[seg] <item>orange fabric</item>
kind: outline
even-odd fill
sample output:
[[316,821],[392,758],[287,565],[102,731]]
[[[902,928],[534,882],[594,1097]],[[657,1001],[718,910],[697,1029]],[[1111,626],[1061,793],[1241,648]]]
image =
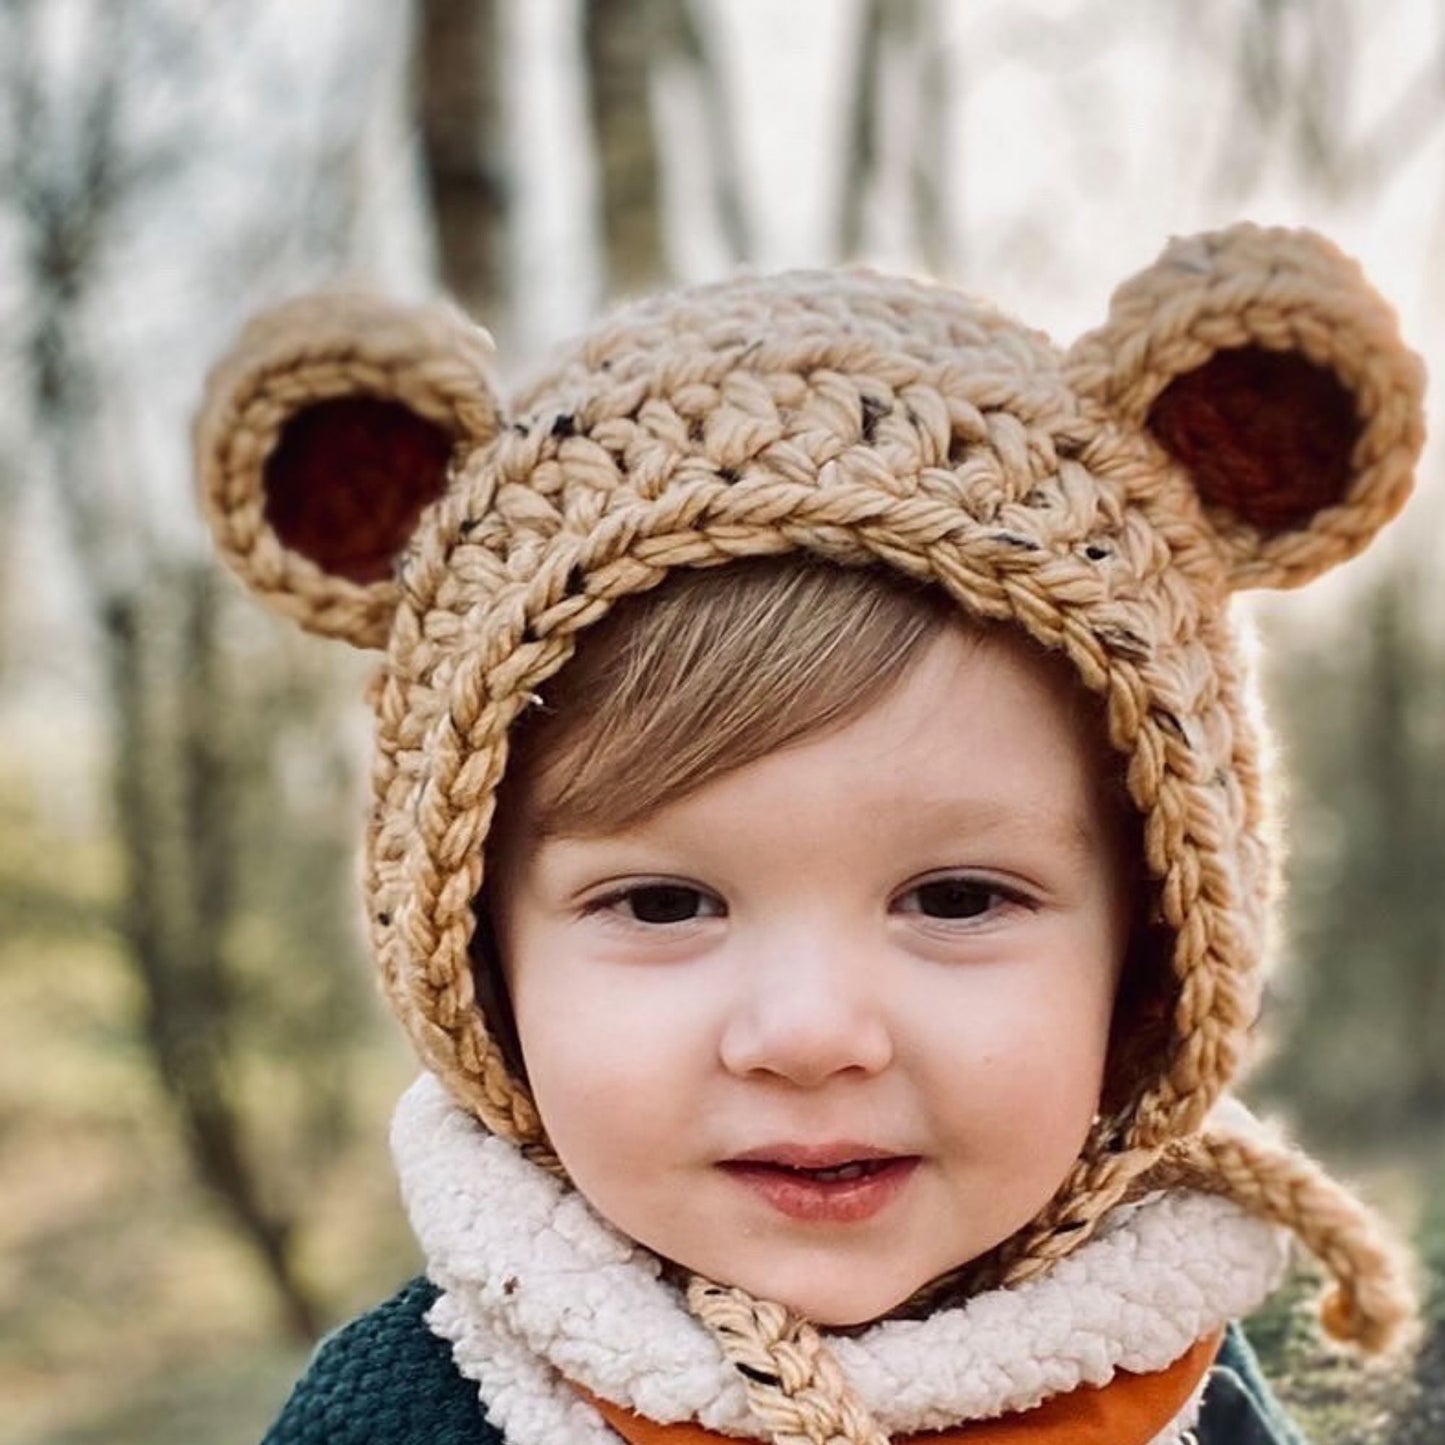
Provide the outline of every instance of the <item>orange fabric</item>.
[[[945,1430],[900,1437],[895,1445],[1147,1445],[1182,1411],[1214,1361],[1223,1338],[1222,1331],[1200,1341],[1164,1371],[1141,1375],[1121,1371],[1104,1387],[1081,1386],[1029,1410],[996,1419],[971,1422]],[[628,1445],[718,1445],[729,1438],[692,1423],[661,1425],[597,1397],[574,1385]]]

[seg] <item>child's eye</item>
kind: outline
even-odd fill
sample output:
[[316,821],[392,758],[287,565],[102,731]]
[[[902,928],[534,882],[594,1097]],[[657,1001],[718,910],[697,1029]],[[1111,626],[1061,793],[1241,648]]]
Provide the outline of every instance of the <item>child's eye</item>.
[[724,910],[719,900],[695,887],[679,883],[654,883],[633,886],[598,900],[598,906],[618,913],[630,921],[655,926],[683,923],[704,917],[720,916]]
[[1012,891],[990,881],[966,877],[944,877],[919,884],[900,896],[898,903],[900,911],[946,921],[966,921],[981,918],[1001,907],[1020,901]]

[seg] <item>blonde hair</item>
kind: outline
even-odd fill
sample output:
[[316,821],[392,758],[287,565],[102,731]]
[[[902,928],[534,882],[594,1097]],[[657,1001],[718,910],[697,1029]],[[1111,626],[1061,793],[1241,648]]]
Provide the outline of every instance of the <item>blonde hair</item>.
[[540,705],[518,726],[498,807],[504,813],[525,792],[542,835],[619,832],[716,778],[791,744],[851,720],[900,679],[933,638],[958,617],[957,609],[933,590],[884,573],[791,557],[750,561],[720,570],[675,574],[654,591],[627,601],[580,639],[575,656],[548,684]]

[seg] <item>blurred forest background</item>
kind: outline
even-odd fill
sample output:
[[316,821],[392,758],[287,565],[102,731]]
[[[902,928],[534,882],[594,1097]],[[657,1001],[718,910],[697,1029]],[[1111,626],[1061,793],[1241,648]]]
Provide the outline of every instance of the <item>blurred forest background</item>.
[[[366,761],[365,660],[305,638],[256,611],[211,563],[192,500],[186,433],[205,367],[257,304],[345,275],[407,296],[449,290],[497,334],[506,371],[519,371],[613,296],[730,269],[860,260],[943,275],[1067,339],[1103,316],[1109,290],[1178,233],[1244,216],[1317,225],[1362,257],[1441,377],[1445,370],[1445,6],[1420,0],[693,0],[0,0],[0,1242],[0,1439],[8,1445],[250,1445],[273,1416],[318,1332],[388,1292],[418,1265],[390,1183],[385,1120],[412,1067],[375,999],[359,930],[360,775]],[[1445,1440],[1445,484],[1438,447],[1428,454],[1409,521],[1364,559],[1305,595],[1258,604],[1281,752],[1293,771],[1291,924],[1251,1095],[1372,1196],[1423,1248],[1431,1324],[1418,1360],[1364,1374],[1321,1348],[1302,1284],[1252,1330],[1319,1444]]]

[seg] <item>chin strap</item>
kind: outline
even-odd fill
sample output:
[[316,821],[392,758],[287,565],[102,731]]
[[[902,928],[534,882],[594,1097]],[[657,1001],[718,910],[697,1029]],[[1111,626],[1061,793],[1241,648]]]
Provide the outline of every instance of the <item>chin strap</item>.
[[[1134,1198],[1159,1189],[1183,1189],[1227,1197],[1249,1213],[1290,1229],[1327,1269],[1335,1282],[1319,1305],[1324,1328],[1334,1338],[1372,1354],[1387,1352],[1407,1340],[1418,1313],[1403,1259],[1376,1217],[1307,1156],[1284,1145],[1216,1128],[1168,1145],[1146,1170],[1121,1169],[1116,1191]],[[888,1445],[888,1438],[850,1388],[835,1358],[812,1325],[782,1306],[694,1276],[687,1290],[688,1305],[744,1379],[750,1406],[775,1445]],[[1005,1274],[1019,1277],[1077,1247],[1094,1229],[1077,1227],[1054,1235],[1049,1248],[1012,1261]]]
[[1170,1144],[1141,1182],[1147,1188],[1182,1188],[1226,1196],[1254,1215],[1289,1228],[1330,1273],[1334,1283],[1320,1302],[1321,1321],[1329,1336],[1372,1354],[1384,1353],[1406,1342],[1417,1319],[1417,1302],[1402,1255],[1376,1216],[1304,1154],[1280,1143],[1223,1130],[1213,1129]]
[[836,1360],[812,1325],[777,1303],[758,1300],[739,1289],[720,1286],[695,1276],[688,1285],[687,1300],[692,1313],[707,1327],[744,1380],[751,1409],[775,1445],[889,1445],[889,1439],[849,1387]]

